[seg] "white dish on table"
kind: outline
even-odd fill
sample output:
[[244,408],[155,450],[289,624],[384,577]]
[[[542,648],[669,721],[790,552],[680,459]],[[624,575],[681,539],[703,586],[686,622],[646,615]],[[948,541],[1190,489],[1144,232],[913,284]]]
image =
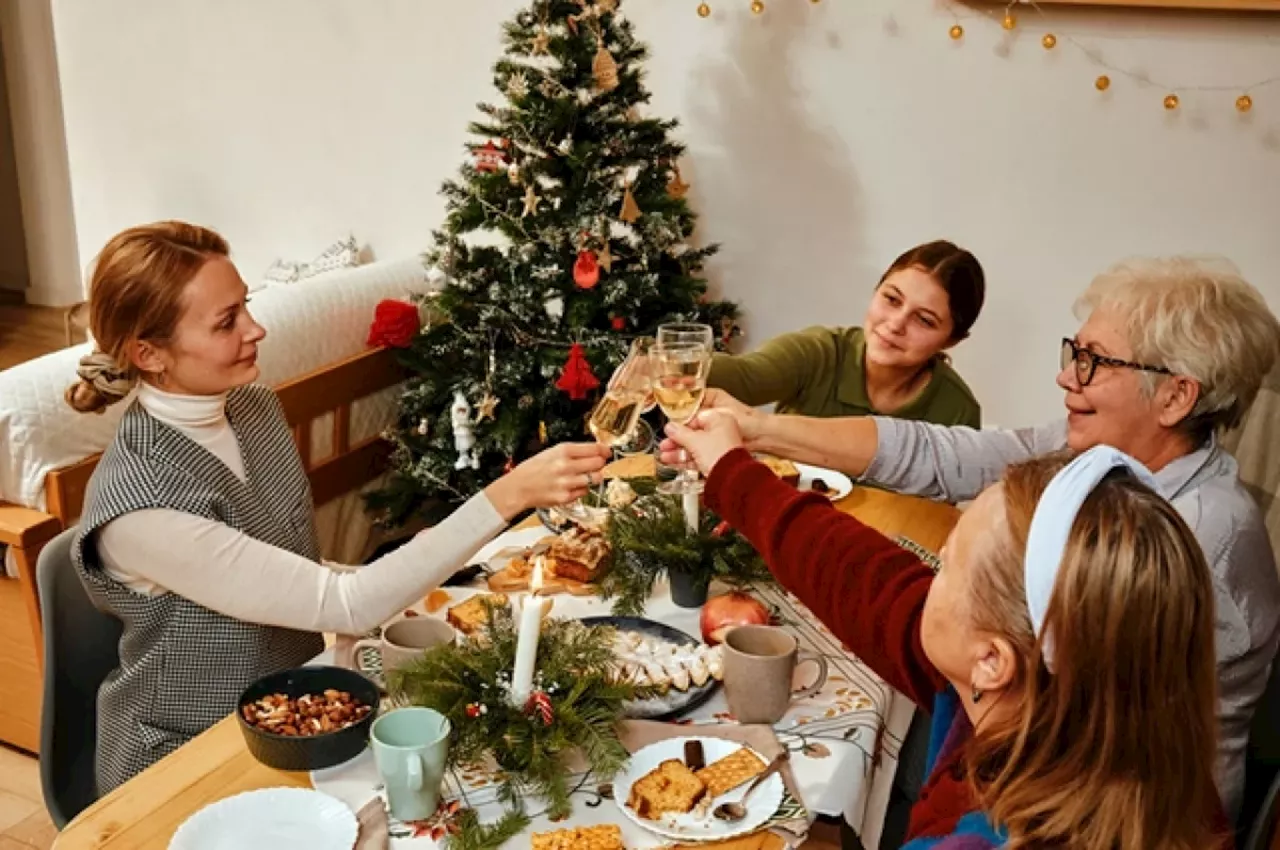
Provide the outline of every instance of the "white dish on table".
[[802,491],[812,490],[814,480],[822,480],[830,490],[826,494],[831,501],[837,501],[849,495],[853,488],[853,482],[848,476],[840,472],[825,468],[796,462],[795,465],[801,476],[796,487]]
[[[776,773],[765,780],[752,795],[748,803],[746,816],[742,821],[731,822],[718,819],[711,813],[714,806],[727,802],[740,802],[751,783],[747,782],[705,804],[695,806],[693,812],[680,815],[664,815],[661,819],[652,821],[640,817],[627,804],[633,785],[663,762],[672,759],[683,761],[685,741],[696,740],[701,741],[707,765],[746,747],[738,742],[716,738],[690,736],[657,741],[633,754],[626,770],[617,777],[613,784],[614,799],[617,806],[628,819],[649,832],[681,841],[719,841],[752,833],[767,823],[780,808],[784,795],[784,785],[781,777]],[[765,765],[771,760],[752,750]]]
[[250,847],[303,848],[310,850],[353,850],[360,827],[352,810],[338,799],[312,789],[276,787],[242,793],[213,803],[197,811],[178,828],[169,845],[169,850],[243,850]]

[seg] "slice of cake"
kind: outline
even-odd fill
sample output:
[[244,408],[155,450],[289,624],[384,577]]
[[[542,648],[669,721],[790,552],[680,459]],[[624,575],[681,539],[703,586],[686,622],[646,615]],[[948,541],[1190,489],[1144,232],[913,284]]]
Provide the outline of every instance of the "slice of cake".
[[482,628],[488,621],[487,606],[501,607],[505,608],[510,602],[505,594],[497,593],[495,594],[479,594],[474,596],[462,603],[449,609],[446,618],[448,623],[463,634],[470,635]]
[[681,760],[670,759],[663,762],[654,770],[644,776],[632,786],[627,805],[640,817],[649,820],[657,820],[666,814],[686,814],[706,795],[707,787]]
[[582,582],[592,582],[607,564],[610,553],[609,545],[601,533],[582,528],[574,528],[556,537],[547,551],[547,564],[554,576]]
[[763,453],[756,455],[756,459],[765,465],[780,478],[793,486],[798,486],[800,478],[799,468],[792,461]]
[[705,784],[709,795],[714,799],[754,778],[764,771],[767,765],[750,749],[744,748],[714,762],[696,773],[697,778]]
[[625,846],[622,842],[621,829],[616,825],[597,826],[563,829],[548,833],[537,833],[532,836],[531,850],[625,850]]

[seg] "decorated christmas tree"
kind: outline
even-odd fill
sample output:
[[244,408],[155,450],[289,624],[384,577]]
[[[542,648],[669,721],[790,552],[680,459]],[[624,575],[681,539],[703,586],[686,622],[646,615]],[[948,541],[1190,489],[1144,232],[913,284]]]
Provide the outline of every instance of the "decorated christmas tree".
[[704,321],[716,328],[723,345],[735,334],[736,305],[708,300],[701,268],[716,247],[691,244],[696,219],[685,198],[689,187],[678,169],[683,147],[672,138],[678,122],[646,116],[642,64],[648,53],[620,12],[620,0],[536,0],[505,26],[505,54],[494,67],[495,84],[506,97],[504,105],[479,105],[483,118],[469,126],[473,138],[458,176],[442,185],[447,214],[425,259],[440,289],[425,300],[427,320],[401,355],[415,375],[402,397],[392,480],[370,501],[387,523],[398,524],[419,510],[436,519],[525,458],[558,441],[588,439],[584,422],[599,392],[637,335],[651,335],[663,321]]

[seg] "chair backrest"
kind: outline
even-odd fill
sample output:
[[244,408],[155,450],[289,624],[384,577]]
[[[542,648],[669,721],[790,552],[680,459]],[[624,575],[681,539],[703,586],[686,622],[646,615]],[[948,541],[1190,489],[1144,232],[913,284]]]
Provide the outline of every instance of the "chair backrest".
[[1238,428],[1224,435],[1221,445],[1237,459],[1241,481],[1259,505],[1274,550],[1280,555],[1280,443],[1275,438],[1280,422],[1280,365],[1264,378],[1256,399]]
[[96,609],[84,588],[71,560],[71,545],[77,529],[73,527],[62,532],[41,550],[37,564],[37,579],[43,624],[44,654],[44,689],[41,722],[41,752],[40,767],[44,799],[53,822],[60,828],[97,798],[94,765],[96,746],[96,704],[99,685],[118,664],[118,645],[123,628],[119,620]]
[[1280,836],[1279,821],[1280,810],[1277,805],[1280,801],[1280,775],[1277,775],[1271,785],[1261,808],[1248,833],[1247,837],[1241,845],[1241,850],[1268,850],[1277,846],[1277,840]]

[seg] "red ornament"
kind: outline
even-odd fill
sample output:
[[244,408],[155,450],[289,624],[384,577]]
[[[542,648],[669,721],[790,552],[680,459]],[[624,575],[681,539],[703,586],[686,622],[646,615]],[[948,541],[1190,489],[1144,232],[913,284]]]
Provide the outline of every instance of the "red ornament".
[[611,320],[612,329],[620,332],[626,329],[626,319],[621,316],[614,316]]
[[592,372],[590,364],[586,359],[584,350],[581,344],[573,343],[570,349],[569,357],[559,378],[556,383],[557,388],[568,393],[572,400],[581,400],[585,398],[588,392],[598,387],[599,382]]
[[515,463],[513,457],[509,457],[504,465],[503,472],[504,470],[504,474],[512,472],[515,468]]
[[582,289],[591,289],[599,283],[600,271],[597,256],[592,250],[581,250],[573,270],[573,274],[576,285]]
[[367,345],[407,348],[420,328],[420,318],[418,308],[414,305],[398,300],[387,299],[376,304],[374,320],[371,325],[367,341]]
[[554,720],[554,708],[548,695],[541,691],[534,691],[525,706],[525,714],[536,717],[545,726],[550,726]]
[[494,173],[501,170],[506,161],[506,154],[491,141],[487,141],[485,145],[476,152],[476,170],[485,173]]
[[730,524],[727,520],[723,520],[714,527],[711,533],[713,537],[720,537],[727,533],[731,528]]
[[468,716],[473,719],[480,717],[480,709],[479,704],[473,703],[466,706],[466,712]]

